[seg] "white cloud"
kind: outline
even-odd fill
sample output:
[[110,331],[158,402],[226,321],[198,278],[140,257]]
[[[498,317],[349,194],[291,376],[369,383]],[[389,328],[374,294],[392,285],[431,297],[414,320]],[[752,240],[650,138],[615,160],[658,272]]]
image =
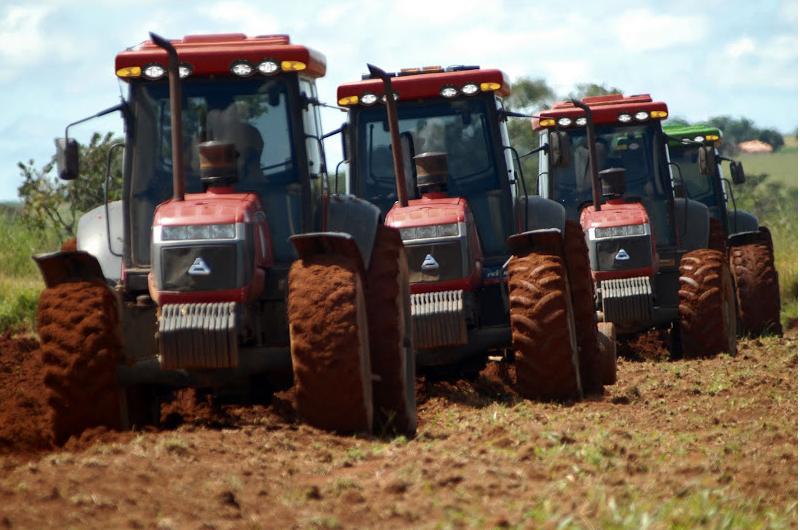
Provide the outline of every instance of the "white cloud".
[[24,65],[35,63],[44,56],[47,50],[47,44],[42,27],[42,23],[49,13],[51,8],[43,6],[28,6],[18,5],[8,7],[0,20],[0,42],[4,43],[0,49],[0,81],[9,79],[15,76]]
[[613,25],[619,43],[628,51],[645,51],[665,49],[678,45],[692,44],[701,41],[706,35],[708,31],[707,19],[703,16],[697,15],[680,15],[658,14],[646,8],[639,8],[627,11],[619,15]]
[[734,59],[738,58],[744,55],[750,54],[754,52],[756,48],[754,41],[749,37],[743,37],[726,45],[724,49],[726,55]]
[[212,4],[207,7],[203,6],[197,9],[197,12],[214,23],[219,28],[228,28],[226,29],[217,29],[217,31],[234,32],[241,32],[251,36],[285,32],[286,23],[280,23],[272,13],[276,11],[263,9],[254,4],[238,0],[224,0]]

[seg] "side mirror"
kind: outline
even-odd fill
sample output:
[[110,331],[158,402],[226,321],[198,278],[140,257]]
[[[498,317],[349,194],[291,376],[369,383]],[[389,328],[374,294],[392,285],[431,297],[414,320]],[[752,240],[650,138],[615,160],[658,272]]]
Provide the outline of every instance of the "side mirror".
[[704,176],[714,176],[716,171],[716,166],[717,162],[715,150],[713,146],[703,146],[699,148],[698,155],[698,163],[700,174]]
[[734,184],[738,185],[744,183],[746,179],[742,163],[735,161],[731,161],[730,167],[731,179]]
[[548,135],[548,142],[549,146],[548,153],[550,167],[569,167],[570,163],[571,147],[571,141],[567,133],[562,131],[550,131]]
[[342,156],[344,160],[348,161],[350,160],[349,145],[349,123],[343,123],[341,127],[341,140]]
[[55,141],[57,151],[56,156],[57,169],[59,178],[67,181],[76,179],[79,175],[79,150],[78,143],[75,139],[69,138],[57,138]]

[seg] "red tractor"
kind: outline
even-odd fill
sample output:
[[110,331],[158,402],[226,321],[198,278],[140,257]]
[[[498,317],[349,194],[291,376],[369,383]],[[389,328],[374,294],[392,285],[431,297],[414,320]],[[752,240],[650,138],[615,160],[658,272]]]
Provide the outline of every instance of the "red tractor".
[[517,156],[510,146],[504,119],[513,114],[504,110],[502,98],[510,93],[508,78],[501,71],[468,66],[415,68],[388,74],[370,65],[370,74],[361,81],[338,86],[338,102],[349,109],[349,121],[343,127],[349,172],[347,183],[350,192],[378,205],[386,214],[386,224],[400,230],[406,249],[411,286],[411,307],[417,362],[422,367],[454,366],[458,363],[513,351],[519,390],[526,396],[541,398],[577,398],[584,392],[602,391],[602,385],[615,382],[615,355],[614,348],[599,350],[589,264],[582,232],[577,224],[566,221],[564,209],[560,204],[528,194]]
[[[414,368],[409,325],[406,259],[398,231],[382,226],[378,208],[353,196],[329,196],[314,80],[325,74],[325,57],[308,47],[291,44],[287,36],[195,35],[172,41],[151,34],[151,40],[116,55],[116,74],[130,87],[127,100],[97,115],[121,110],[126,129],[122,200],[101,206],[80,219],[76,248],[35,257],[47,286],[40,303],[38,328],[47,365],[46,383],[58,442],[91,426],[130,427],[158,421],[160,400],[177,388],[192,387],[226,396],[269,392],[294,382],[299,414],[315,425],[341,431],[371,430],[374,416],[401,432],[415,431]],[[60,178],[78,178],[78,144],[66,137],[57,141]]]
[[736,310],[732,279],[724,253],[709,247],[709,214],[707,205],[676,194],[675,190],[685,189],[679,167],[670,162],[666,138],[660,122],[668,116],[667,105],[646,95],[625,96],[616,94],[558,103],[533,120],[533,128],[540,135],[539,194],[563,204],[569,219],[579,220],[586,236],[596,290],[597,309],[601,321],[613,323],[619,333],[630,334],[656,327],[672,327],[673,351],[691,355],[705,355],[724,351],[736,353]]

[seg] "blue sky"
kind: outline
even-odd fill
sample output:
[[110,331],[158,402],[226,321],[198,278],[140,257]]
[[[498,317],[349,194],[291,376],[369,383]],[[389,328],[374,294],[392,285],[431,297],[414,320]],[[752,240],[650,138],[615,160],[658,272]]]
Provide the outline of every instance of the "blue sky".
[[[328,76],[317,85],[322,99],[333,104],[338,83],[359,78],[368,60],[387,69],[432,64],[474,64],[502,68],[514,79],[521,76],[542,77],[561,94],[566,94],[579,82],[606,83],[632,93],[648,92],[669,103],[671,114],[695,121],[721,114],[750,117],[758,124],[791,133],[797,126],[797,3],[789,0],[734,1],[575,1],[567,3],[512,0],[463,0],[452,2],[417,0],[390,2],[362,0],[284,2],[229,0],[172,1],[132,0],[81,2],[62,0],[1,0],[0,13],[0,200],[14,200],[20,180],[16,162],[33,158],[40,166],[53,154],[53,138],[62,134],[65,124],[117,103],[121,91],[113,69],[114,54],[145,39],[149,30],[174,38],[193,33],[242,32],[249,34],[288,33],[294,42],[312,46],[328,56]],[[122,130],[119,118],[113,116],[89,123],[74,132],[82,141],[94,130]],[[340,125],[345,114],[328,110],[322,115],[326,131]],[[329,163],[339,159],[336,140],[329,145]]]

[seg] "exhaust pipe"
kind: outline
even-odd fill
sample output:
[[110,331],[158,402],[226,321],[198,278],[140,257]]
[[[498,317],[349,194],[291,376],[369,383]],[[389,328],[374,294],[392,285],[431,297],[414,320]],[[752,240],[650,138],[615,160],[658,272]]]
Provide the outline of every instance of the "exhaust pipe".
[[172,44],[166,39],[156,34],[151,32],[150,37],[153,43],[165,50],[168,55],[168,73],[171,120],[171,135],[173,178],[173,199],[177,201],[183,201],[185,192],[182,148],[181,89],[179,71],[179,62],[177,52]]
[[384,96],[387,112],[387,116],[390,134],[394,169],[396,177],[397,196],[399,202],[402,207],[406,207],[408,204],[405,169],[402,158],[402,150],[400,140],[399,125],[396,104],[391,86],[391,78],[387,75],[385,71],[374,65],[368,64],[367,65],[371,77],[383,80]]
[[596,142],[596,135],[592,116],[592,112],[589,106],[581,101],[573,98],[571,101],[573,105],[582,109],[586,115],[586,120],[587,144],[589,156],[589,168],[591,177],[592,191],[592,198],[593,206],[595,211],[600,211],[600,185],[597,165]]

